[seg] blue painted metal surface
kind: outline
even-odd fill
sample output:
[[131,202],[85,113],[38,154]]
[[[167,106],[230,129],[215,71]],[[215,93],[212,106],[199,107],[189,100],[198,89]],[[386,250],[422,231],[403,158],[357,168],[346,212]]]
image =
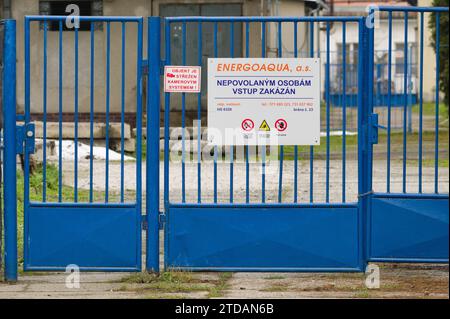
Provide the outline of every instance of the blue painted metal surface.
[[[391,107],[403,107],[405,102],[404,94],[400,93],[396,94],[380,94],[376,93],[374,103],[374,107],[387,107],[390,99]],[[342,97],[341,93],[337,94],[330,94],[330,100],[333,107],[343,107],[345,103],[346,107],[357,107],[357,94],[347,94],[345,101]],[[418,97],[414,94],[406,96],[406,100],[408,104],[408,108],[411,108],[413,105],[418,104]]]
[[110,204],[98,207],[94,204],[82,205],[64,205],[53,207],[46,205],[31,205],[26,209],[29,231],[25,238],[26,244],[26,250],[24,266],[24,270],[64,270],[68,264],[77,264],[81,270],[109,271],[113,270],[120,271],[139,271],[141,262],[140,228],[136,229],[141,220],[141,216],[136,214],[136,206],[132,205],[126,206]]
[[[370,206],[367,212],[366,235],[368,260],[374,261],[397,262],[448,262],[448,248],[449,198],[448,194],[439,193],[439,179],[438,175],[439,167],[439,94],[437,89],[435,99],[435,115],[434,142],[434,194],[424,193],[423,182],[423,135],[424,131],[423,118],[423,57],[424,13],[435,13],[436,35],[439,39],[439,27],[440,15],[448,14],[449,8],[391,7],[378,7],[380,11],[387,12],[388,20],[388,42],[389,52],[392,52],[392,22],[394,14],[399,14],[403,17],[404,31],[403,39],[405,44],[403,53],[404,63],[403,93],[401,97],[403,105],[402,156],[401,182],[402,193],[392,193],[391,180],[391,117],[388,116],[387,168],[386,193],[369,191],[366,196],[370,198]],[[408,137],[410,129],[407,124],[409,115],[407,110],[409,101],[408,77],[412,71],[407,59],[411,54],[408,49],[408,17],[411,12],[417,12],[421,23],[419,34],[420,38],[419,57],[420,64],[419,73],[419,123],[418,140]],[[414,178],[411,174],[407,174],[409,167],[407,162],[411,157],[406,150],[418,146],[418,187],[410,190],[410,180]],[[389,112],[396,98],[388,89]],[[389,54],[388,67],[388,74],[390,80],[392,68],[391,54]],[[439,66],[436,70],[436,87],[439,88]],[[439,52],[439,41],[436,41],[436,51]],[[372,155],[369,169],[372,173]],[[438,54],[435,62],[439,63]],[[372,49],[372,63],[374,58]],[[373,37],[371,43],[375,42]]]
[[179,205],[171,205],[166,230],[169,234],[167,243],[168,247],[165,259],[166,267],[185,268],[190,270],[261,271],[362,271],[364,266],[359,256],[358,223],[360,217],[356,205],[309,207],[274,205],[259,205],[255,206],[245,204],[240,206],[230,205],[191,206]]
[[[31,24],[40,24],[42,28],[43,45],[43,86],[36,85],[38,90],[42,90],[43,101],[43,113],[34,119],[43,120],[44,138],[46,140],[47,94],[47,58],[52,53],[58,61],[58,121],[59,125],[58,178],[57,199],[49,197],[46,191],[48,164],[46,157],[43,161],[43,170],[42,201],[33,201],[30,197],[30,183],[29,156],[34,150],[25,147],[24,152],[25,167],[24,180],[24,270],[64,270],[68,264],[77,264],[82,270],[139,271],[141,267],[142,180],[141,176],[142,140],[142,80],[143,17],[79,17],[81,21],[90,22],[90,35],[87,39],[90,44],[90,74],[86,74],[90,79],[90,147],[91,155],[89,161],[89,199],[81,200],[78,187],[78,142],[75,147],[75,156],[73,160],[74,174],[74,186],[72,199],[63,194],[63,177],[65,165],[72,165],[63,161],[62,150],[62,140],[63,114],[69,107],[65,102],[66,86],[73,83],[74,141],[78,141],[78,86],[80,73],[78,56],[79,46],[78,30],[73,30],[74,52],[74,75],[73,82],[63,72],[67,58],[64,53],[67,31],[63,30],[66,16],[26,16],[24,28],[25,32],[25,109],[24,118],[26,125],[31,125],[30,99],[31,81],[30,71],[32,64],[37,62],[31,54],[31,42],[36,40],[30,36]],[[120,65],[121,109],[120,138],[122,147],[121,154],[120,194],[117,199],[110,195],[109,154],[107,147],[105,157],[104,194],[100,200],[94,189],[94,164],[93,160],[94,134],[94,113],[105,112],[106,145],[109,145],[110,108],[112,101],[111,83],[116,80],[112,78],[111,30],[114,24],[122,28],[122,36]],[[136,158],[135,171],[136,191],[134,199],[125,199],[124,180],[124,151],[125,71],[132,68],[136,71],[135,84],[136,88]],[[95,37],[97,23],[103,23],[105,31],[106,40],[105,90],[103,107],[98,106],[94,96],[96,88],[95,59]],[[126,65],[125,55],[127,39],[126,24],[134,24],[136,37],[135,41],[136,65]],[[60,25],[57,31],[58,47],[56,54],[47,50],[47,27],[52,20]],[[148,132],[160,132],[152,128]],[[159,211],[156,207],[156,220]],[[153,199],[155,194],[148,196]]]
[[[339,183],[339,188],[344,190],[341,203],[331,203],[330,192],[337,185],[331,178],[331,123],[330,111],[331,103],[330,86],[331,82],[329,42],[331,23],[355,24],[360,31],[360,40],[367,42],[368,32],[362,32],[365,20],[360,17],[172,17],[165,19],[165,65],[177,64],[186,65],[185,40],[187,26],[192,25],[197,34],[191,34],[198,42],[197,65],[206,67],[202,51],[208,26],[212,28],[211,39],[215,57],[218,51],[217,30],[221,27],[230,27],[230,41],[234,39],[234,26],[241,24],[245,27],[245,56],[250,58],[250,25],[256,25],[261,31],[256,41],[260,43],[260,57],[268,56],[267,43],[270,24],[274,26],[277,51],[277,56],[282,58],[285,39],[281,36],[286,24],[294,26],[294,34],[298,25],[308,26],[312,35],[320,22],[325,22],[327,26],[328,51],[326,69],[326,85],[324,94],[327,111],[325,122],[327,128],[326,149],[326,178],[314,180],[314,148],[310,148],[309,169],[309,203],[299,202],[298,161],[299,150],[296,146],[293,173],[295,177],[293,203],[287,205],[284,199],[285,179],[291,179],[291,172],[284,167],[284,147],[279,148],[277,184],[268,184],[267,180],[274,177],[268,174],[268,160],[265,146],[258,149],[260,163],[256,163],[259,167],[260,199],[258,203],[250,202],[250,191],[255,181],[250,181],[249,154],[246,148],[245,176],[233,176],[234,162],[230,154],[229,169],[225,172],[229,177],[229,198],[218,201],[218,182],[219,170],[217,150],[215,146],[212,167],[212,192],[205,196],[202,192],[202,162],[200,149],[197,160],[197,202],[189,201],[186,189],[184,155],[180,164],[181,172],[180,202],[171,198],[171,170],[169,150],[169,140],[171,93],[165,93],[164,209],[166,214],[165,227],[165,267],[199,270],[297,271],[363,271],[365,267],[362,239],[363,216],[359,204],[352,199],[347,201],[345,194],[346,182],[345,175]],[[245,201],[238,204],[233,196],[233,178],[245,178]],[[172,61],[171,57],[175,48],[171,43],[174,27],[181,30],[181,61]],[[182,128],[185,124],[185,94],[181,94]],[[198,93],[197,108],[197,121],[201,120],[201,97],[204,93]],[[358,80],[364,84],[363,72],[364,61],[358,65]],[[361,89],[358,98],[358,106],[362,107],[366,99]],[[326,194],[324,202],[314,198],[314,191]],[[231,42],[229,53],[222,53],[220,57],[233,57],[235,53]],[[314,36],[309,41],[310,56],[314,57]],[[360,61],[367,55],[367,46],[361,46]],[[319,190],[313,183],[322,182],[325,189]],[[293,43],[297,52],[298,40],[294,35]],[[181,146],[185,143],[185,136],[181,135]],[[269,196],[275,186],[277,190]],[[361,117],[361,123],[368,119]],[[347,92],[342,96],[347,99]],[[278,204],[268,203],[272,200]],[[197,138],[200,139],[200,128]],[[231,155],[235,150],[230,148]],[[359,170],[360,177],[364,172]]]
[[160,24],[161,22],[159,17],[153,17],[148,19],[148,32],[149,38],[147,55],[149,68],[147,86],[148,97],[147,104],[147,116],[146,136],[147,140],[146,149],[147,158],[146,163],[146,211],[148,230],[147,228],[146,262],[146,270],[159,271],[159,199],[160,195],[159,186],[159,172],[160,168],[159,163],[160,154],[159,150],[160,136],[160,70]]
[[371,237],[370,252],[370,260],[375,261],[406,262],[448,262],[449,248],[449,196],[433,196],[419,195],[406,197],[400,194],[396,197],[383,194],[377,194],[373,196],[369,220]]
[[3,133],[4,156],[2,156],[3,160],[3,179],[4,185],[3,189],[4,209],[4,236],[5,244],[4,249],[5,259],[5,279],[9,281],[17,281],[17,193],[16,182],[17,178],[16,173],[16,21],[12,20],[1,21],[4,28],[3,49],[3,68],[2,81],[3,87],[2,91]]

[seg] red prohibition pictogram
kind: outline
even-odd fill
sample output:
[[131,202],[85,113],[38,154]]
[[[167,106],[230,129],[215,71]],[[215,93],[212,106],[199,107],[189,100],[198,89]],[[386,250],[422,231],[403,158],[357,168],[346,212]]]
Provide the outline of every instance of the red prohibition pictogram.
[[281,132],[285,131],[287,127],[287,123],[286,120],[282,119],[278,119],[275,123],[275,125],[274,125],[276,129],[280,132]]
[[254,123],[250,118],[249,120],[248,118],[243,120],[241,126],[244,131],[251,131],[254,127]]

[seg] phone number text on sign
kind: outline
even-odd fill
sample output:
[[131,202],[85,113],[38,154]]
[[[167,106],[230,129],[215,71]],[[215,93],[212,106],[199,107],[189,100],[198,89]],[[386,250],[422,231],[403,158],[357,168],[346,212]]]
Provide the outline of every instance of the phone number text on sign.
[[209,58],[208,63],[208,140],[210,144],[217,145],[318,145],[320,141],[320,59],[311,58]]

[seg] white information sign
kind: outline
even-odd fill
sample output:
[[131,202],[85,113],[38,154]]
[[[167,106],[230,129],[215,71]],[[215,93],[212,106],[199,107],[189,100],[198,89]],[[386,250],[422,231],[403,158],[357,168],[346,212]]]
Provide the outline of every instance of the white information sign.
[[318,145],[320,141],[320,60],[315,58],[209,58],[208,63],[208,140],[210,144],[217,145]]
[[201,91],[201,66],[165,66],[164,73],[164,91],[167,92],[197,93]]

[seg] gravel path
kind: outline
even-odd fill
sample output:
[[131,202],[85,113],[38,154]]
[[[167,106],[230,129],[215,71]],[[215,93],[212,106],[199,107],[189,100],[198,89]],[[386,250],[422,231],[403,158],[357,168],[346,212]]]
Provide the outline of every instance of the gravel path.
[[[329,193],[331,202],[342,202],[342,161],[333,159],[330,163],[329,181],[330,185]],[[325,202],[326,196],[326,161],[317,159],[314,163],[314,202]],[[357,161],[351,159],[347,160],[345,192],[347,202],[357,201],[358,185],[358,168]],[[228,202],[230,194],[230,163],[217,163],[217,189],[219,202]],[[213,202],[214,197],[214,164],[210,162],[203,162],[201,168],[202,184],[202,202]],[[276,163],[266,166],[266,202],[274,202],[278,201],[279,165]],[[309,186],[310,186],[309,161],[299,161],[298,168],[298,202],[308,202],[310,197]],[[246,178],[245,163],[235,163],[233,176],[234,202],[245,202]],[[283,202],[294,202],[294,161],[284,161],[283,170]],[[186,202],[197,202],[197,163],[187,163],[185,171]],[[182,171],[180,163],[170,163],[170,194],[172,202],[180,202],[182,191]],[[250,166],[250,202],[261,202],[261,163],[255,163]],[[383,193],[386,189],[386,164],[377,160],[374,164],[373,183],[375,191]],[[132,196],[136,188],[136,164],[132,162],[126,162],[124,168],[124,189]],[[121,170],[119,162],[110,162],[109,167],[109,191],[113,193],[120,193]],[[402,192],[402,163],[394,160],[391,165],[391,192]],[[105,178],[106,164],[101,161],[94,161],[94,190],[105,191]],[[418,167],[407,165],[407,192],[416,193],[418,189]],[[423,193],[434,193],[434,167],[423,167]],[[89,162],[80,162],[78,179],[79,187],[89,189]],[[439,172],[439,192],[448,193],[449,189],[449,173],[448,168],[440,167]],[[64,162],[64,184],[73,186],[73,162]],[[142,178],[143,194],[145,194],[145,165],[142,165]],[[161,163],[160,189],[163,190],[163,164]],[[161,190],[161,204],[163,194]]]

